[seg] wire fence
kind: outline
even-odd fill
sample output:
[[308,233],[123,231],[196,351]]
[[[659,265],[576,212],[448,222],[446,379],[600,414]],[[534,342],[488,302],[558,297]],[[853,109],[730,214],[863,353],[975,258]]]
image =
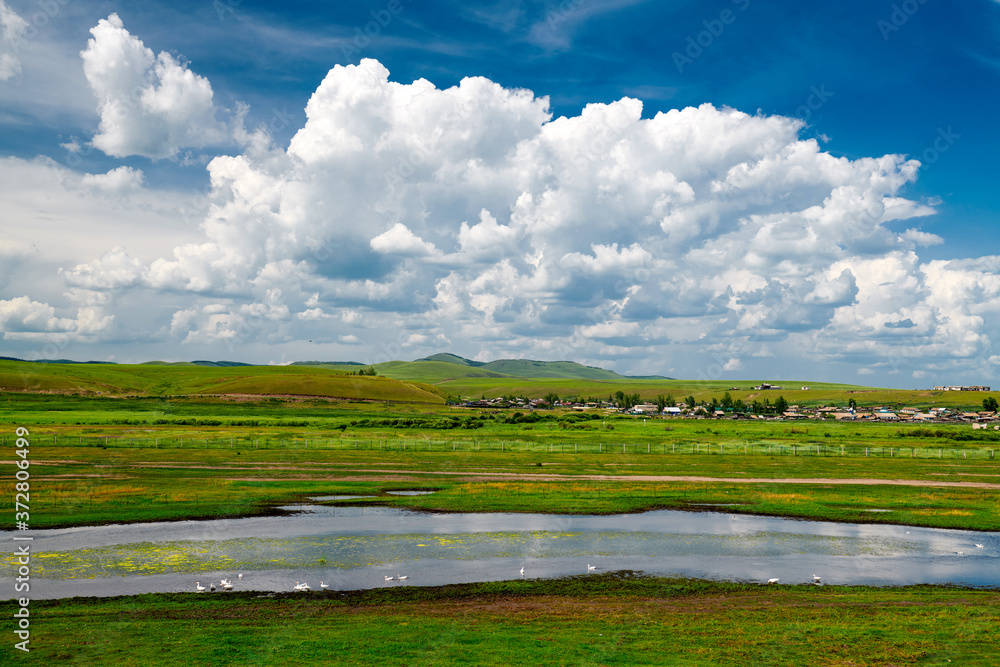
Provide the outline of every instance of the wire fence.
[[[734,443],[663,442],[655,443],[578,443],[491,439],[438,440],[430,439],[367,439],[304,437],[274,437],[249,435],[208,438],[204,437],[166,437],[31,435],[30,446],[92,447],[146,449],[265,450],[355,450],[401,452],[510,453],[612,455],[670,455],[859,457],[982,460],[994,459],[996,450],[987,448],[878,446],[854,444],[798,444],[758,442]],[[0,436],[0,448],[7,445],[8,436]]]

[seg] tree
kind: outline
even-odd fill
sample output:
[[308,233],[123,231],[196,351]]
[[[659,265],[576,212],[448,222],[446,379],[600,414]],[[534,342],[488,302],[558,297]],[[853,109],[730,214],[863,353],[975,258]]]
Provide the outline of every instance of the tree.
[[655,399],[658,412],[662,413],[664,409],[668,404],[667,399],[664,395],[660,394]]
[[552,391],[545,396],[543,400],[551,407],[555,407],[555,404],[559,402],[559,396]]
[[733,405],[733,400],[729,391],[726,391],[722,399],[720,404],[723,409],[728,411],[732,409]]
[[992,397],[983,400],[983,407],[985,411],[997,412],[1000,407],[996,398]]
[[694,395],[689,395],[685,400],[686,403],[689,408],[693,410],[696,406],[696,402],[694,397],[692,396]]
[[782,414],[788,410],[788,405],[787,401],[782,397],[784,396],[779,396],[774,405],[777,414]]
[[857,403],[855,399],[851,398],[849,401],[848,405],[849,409],[853,410],[857,408]]

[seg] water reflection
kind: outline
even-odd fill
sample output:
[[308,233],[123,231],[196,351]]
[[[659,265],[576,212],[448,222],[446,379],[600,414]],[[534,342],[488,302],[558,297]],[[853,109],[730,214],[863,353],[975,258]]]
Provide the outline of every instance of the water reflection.
[[[289,591],[296,581],[307,581],[317,591],[321,578],[332,590],[401,585],[384,577],[406,574],[405,585],[431,585],[516,578],[522,565],[528,578],[586,574],[588,562],[602,571],[632,569],[658,575],[762,582],[776,576],[784,583],[809,583],[815,573],[827,584],[902,585],[920,583],[944,583],[1000,587],[1000,534],[881,525],[814,522],[709,512],[662,511],[612,516],[512,514],[431,514],[385,507],[335,507],[308,505],[283,508],[298,511],[295,515],[200,522],[191,521],[32,531],[32,595],[34,599],[83,595],[116,595],[158,591],[194,591],[194,583],[234,579],[236,590]],[[7,557],[0,576],[14,577],[13,561]],[[12,533],[3,534],[10,544]]]

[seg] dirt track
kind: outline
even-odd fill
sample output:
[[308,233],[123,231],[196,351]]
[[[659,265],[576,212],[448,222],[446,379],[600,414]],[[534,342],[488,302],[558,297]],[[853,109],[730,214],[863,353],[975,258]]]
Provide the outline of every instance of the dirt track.
[[952,482],[946,481],[861,478],[746,478],[652,475],[569,475],[508,473],[432,472],[404,470],[354,469],[349,472],[385,473],[413,475],[441,475],[504,480],[548,481],[573,481],[577,480],[602,481],[684,482],[790,484],[873,485],[976,488],[1000,490],[1000,484],[975,482]]
[[[421,476],[427,477],[440,476],[456,477],[471,481],[533,481],[556,482],[564,481],[679,482],[761,484],[863,485],[870,486],[879,485],[948,488],[971,488],[1000,490],[1000,483],[934,480],[860,478],[763,478],[651,475],[596,475],[592,474],[570,475],[551,473],[520,473],[453,471],[428,471],[399,468],[392,469],[372,468],[337,468],[328,475],[324,471],[295,466],[267,465],[263,470],[270,472],[296,472],[313,473],[306,475],[292,475],[281,478],[246,477],[232,478],[247,481],[327,480],[334,479],[345,481],[384,481],[417,480]],[[136,465],[143,467],[154,467],[221,470],[236,472],[245,472],[251,469],[260,469],[260,465],[208,466],[185,464],[142,462]],[[345,477],[343,473],[355,473]]]

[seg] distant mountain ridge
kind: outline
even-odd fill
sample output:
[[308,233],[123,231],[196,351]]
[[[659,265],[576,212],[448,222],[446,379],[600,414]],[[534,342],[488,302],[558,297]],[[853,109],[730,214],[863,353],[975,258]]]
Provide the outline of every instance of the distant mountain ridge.
[[[371,364],[379,373],[399,379],[413,380],[440,380],[449,377],[496,377],[607,380],[639,379],[668,380],[673,378],[655,375],[643,376],[627,376],[602,368],[583,365],[573,361],[543,361],[524,359],[501,359],[488,362],[480,362],[449,353],[439,353],[409,362],[395,361]],[[224,361],[195,360],[178,362],[152,361],[145,362],[141,365],[178,366],[195,366],[225,368],[230,367],[247,367],[256,365],[237,361]],[[331,368],[360,367],[367,365],[356,361],[295,361],[290,366],[311,366]],[[65,359],[51,360],[25,360],[17,358],[0,356],[0,360],[35,363],[62,364],[117,364],[109,361],[77,361]],[[455,372],[454,366],[465,367],[465,371]]]
[[299,361],[293,362],[288,365],[297,366],[362,366],[366,365],[355,361],[314,361]]
[[[441,353],[416,360],[412,363],[425,362],[440,362],[466,366],[493,372],[512,377],[535,378],[572,378],[600,380],[640,379],[632,376],[625,376],[613,371],[597,367],[583,365],[573,361],[541,361],[525,359],[502,359],[489,362],[478,362],[449,353]],[[642,379],[672,379],[665,376],[642,376]]]
[[12,357],[4,356],[0,356],[0,360],[7,361],[11,361],[27,363],[69,364],[116,364],[116,362],[104,361],[93,361],[91,360],[82,362],[68,359],[46,359],[28,360]]

